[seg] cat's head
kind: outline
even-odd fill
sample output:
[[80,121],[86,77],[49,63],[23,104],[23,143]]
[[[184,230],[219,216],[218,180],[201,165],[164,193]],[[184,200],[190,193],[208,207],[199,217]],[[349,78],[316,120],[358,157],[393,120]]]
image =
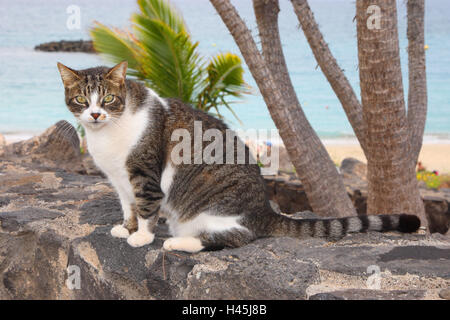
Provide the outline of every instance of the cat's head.
[[120,117],[125,110],[126,88],[125,81],[127,66],[127,61],[120,63],[112,68],[103,67],[99,67],[82,70],[74,70],[65,66],[60,63],[57,64],[65,89],[65,100],[69,109],[84,127],[92,129],[98,129]]

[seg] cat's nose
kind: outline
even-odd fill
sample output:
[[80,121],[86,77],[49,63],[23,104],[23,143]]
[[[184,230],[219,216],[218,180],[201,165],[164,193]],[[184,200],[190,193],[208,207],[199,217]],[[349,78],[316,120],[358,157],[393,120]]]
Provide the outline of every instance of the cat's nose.
[[102,114],[98,113],[91,113],[91,115],[94,119],[95,120],[99,119],[97,118]]

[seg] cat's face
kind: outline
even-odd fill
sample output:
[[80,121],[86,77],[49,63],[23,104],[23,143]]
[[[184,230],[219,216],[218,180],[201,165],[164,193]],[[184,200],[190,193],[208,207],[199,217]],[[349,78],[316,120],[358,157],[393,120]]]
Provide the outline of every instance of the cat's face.
[[65,100],[69,109],[84,127],[96,130],[108,124],[117,120],[123,113],[125,109],[125,102],[126,94],[125,79],[127,67],[127,62],[125,61],[112,68],[102,67],[98,67],[79,71],[71,69],[58,62],[58,66],[65,89]]

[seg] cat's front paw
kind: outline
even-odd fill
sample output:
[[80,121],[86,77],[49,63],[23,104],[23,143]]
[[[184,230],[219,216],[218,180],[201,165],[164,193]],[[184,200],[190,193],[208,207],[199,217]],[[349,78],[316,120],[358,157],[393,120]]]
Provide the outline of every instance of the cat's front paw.
[[154,239],[154,235],[153,233],[145,232],[140,232],[138,231],[129,236],[127,240],[128,244],[133,247],[139,247],[152,243]]
[[122,225],[115,225],[111,230],[111,234],[113,237],[120,238],[127,238],[131,235],[130,234],[127,228],[126,228]]

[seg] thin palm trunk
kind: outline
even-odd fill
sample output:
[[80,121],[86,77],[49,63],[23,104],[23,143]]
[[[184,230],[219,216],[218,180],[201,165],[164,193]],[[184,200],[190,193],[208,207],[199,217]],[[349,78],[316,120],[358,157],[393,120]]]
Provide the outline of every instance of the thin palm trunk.
[[307,0],[291,0],[293,7],[301,26],[317,62],[341,103],[349,121],[364,152],[366,151],[366,140],[367,130],[362,114],[362,106],[348,80],[332,54],[321,32],[310,8]]
[[[277,27],[275,27],[276,20],[271,20],[268,29],[276,34],[267,42],[276,47],[270,50],[266,50],[263,59],[250,32],[229,0],[210,0],[232,35],[240,50],[255,80],[281,136],[298,175],[304,185],[308,198],[313,209],[317,214],[325,216],[345,216],[355,214],[355,210],[346,192],[342,181],[334,165],[320,140],[308,122],[299,104],[293,100],[293,95],[289,96],[283,95],[291,89],[284,86],[290,86],[290,80],[286,80],[287,70],[283,58],[273,56],[282,53]],[[281,70],[282,74],[278,76],[271,71]],[[269,63],[266,58],[274,65],[269,68]]]
[[411,138],[410,139],[413,165],[418,161],[420,150],[422,146],[427,110],[427,85],[426,70],[425,47],[424,27],[425,5],[424,0],[408,0],[407,4],[408,30],[407,28],[408,44],[409,80],[408,111],[408,121]]
[[[367,142],[368,177],[369,184],[367,211],[371,214],[396,213],[406,213],[417,214],[420,218],[423,225],[427,225],[423,204],[419,191],[415,173],[415,165],[411,160],[412,156],[409,141],[410,137],[404,99],[399,49],[396,0],[358,0],[356,4],[357,8],[357,22],[359,65],[363,116],[368,129]],[[381,9],[381,28],[369,28],[366,20],[370,17],[366,10],[374,4]]]
[[300,104],[290,78],[285,60],[280,38],[278,24],[279,5],[278,0],[253,0],[254,10],[259,32],[259,36],[261,43],[263,57],[275,81],[278,85],[286,102],[296,108],[301,108]]

